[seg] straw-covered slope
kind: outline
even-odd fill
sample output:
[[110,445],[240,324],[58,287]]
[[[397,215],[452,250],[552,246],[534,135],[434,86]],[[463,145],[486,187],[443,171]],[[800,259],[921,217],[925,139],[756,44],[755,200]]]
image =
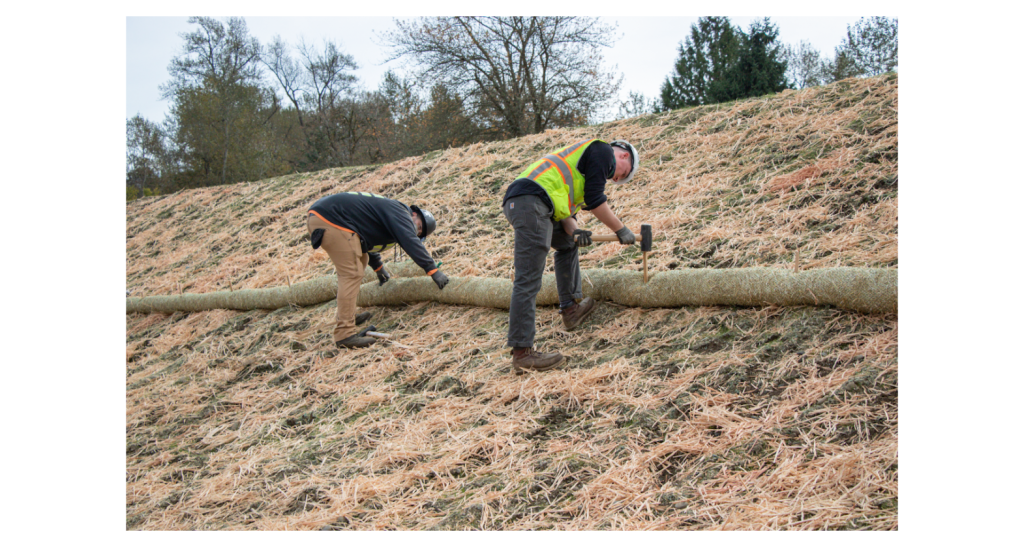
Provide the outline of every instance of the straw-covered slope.
[[[131,529],[754,529],[897,528],[897,315],[857,313],[825,306],[636,308],[605,301],[584,328],[566,334],[552,306],[538,309],[538,345],[571,355],[568,367],[551,373],[513,376],[505,346],[507,310],[435,303],[372,307],[374,324],[394,337],[365,350],[338,352],[328,334],[334,304],[264,310],[126,315],[126,526]],[[287,287],[334,273],[325,253],[311,250],[305,228],[305,208],[322,195],[349,190],[372,191],[432,210],[440,224],[427,246],[449,277],[511,278],[512,234],[499,210],[504,188],[528,163],[566,143],[589,137],[629,139],[642,153],[642,170],[631,185],[608,188],[610,206],[633,228],[652,223],[656,238],[650,271],[778,267],[802,271],[839,267],[893,269],[897,262],[897,76],[889,75],[720,105],[709,106],[437,152],[385,165],[323,171],[138,200],[127,206],[127,286],[132,297]],[[583,269],[640,270],[639,248],[600,243],[583,251]],[[581,221],[602,233],[598,222],[584,212]]]

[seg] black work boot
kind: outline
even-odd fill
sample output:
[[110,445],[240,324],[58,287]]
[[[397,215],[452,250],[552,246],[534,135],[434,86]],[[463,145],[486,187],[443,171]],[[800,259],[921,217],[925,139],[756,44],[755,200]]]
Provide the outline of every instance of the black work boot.
[[359,325],[366,322],[372,315],[372,312],[363,312],[355,315],[355,325]]
[[342,340],[334,342],[338,348],[360,348],[367,347],[375,343],[378,339],[367,336],[363,336],[359,333],[356,333]]
[[586,297],[581,301],[570,306],[559,310],[561,316],[566,330],[571,331],[581,324],[588,315],[593,311],[596,306],[594,299],[590,297]]
[[513,368],[516,374],[521,374],[530,371],[545,371],[556,367],[565,362],[565,357],[558,353],[541,353],[537,352],[532,348],[513,348],[512,352],[512,360]]

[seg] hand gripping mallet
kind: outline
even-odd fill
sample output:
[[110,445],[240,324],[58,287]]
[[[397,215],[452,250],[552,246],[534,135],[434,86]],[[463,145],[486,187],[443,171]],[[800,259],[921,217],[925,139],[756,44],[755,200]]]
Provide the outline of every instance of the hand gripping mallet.
[[[652,239],[653,241],[652,226],[649,224],[641,224],[639,241],[643,255],[644,283],[648,282],[647,263],[647,255],[652,249]],[[614,234],[600,234],[591,236],[591,240],[595,242],[619,242],[618,237]]]

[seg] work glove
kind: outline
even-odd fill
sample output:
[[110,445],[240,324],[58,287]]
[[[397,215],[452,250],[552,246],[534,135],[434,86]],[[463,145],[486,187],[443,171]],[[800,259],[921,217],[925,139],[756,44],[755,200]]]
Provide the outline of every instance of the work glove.
[[630,245],[636,243],[636,236],[630,231],[628,227],[624,226],[624,227],[617,231],[615,233],[620,243],[624,245]]
[[447,276],[441,271],[438,271],[431,275],[433,280],[440,290],[442,290],[448,284],[449,280]]
[[376,272],[377,277],[379,282],[379,286],[381,286],[391,278],[391,276],[382,265]]
[[576,229],[573,233],[573,238],[578,246],[583,247],[589,246],[593,244],[591,237],[592,235],[592,231],[584,230],[580,229]]

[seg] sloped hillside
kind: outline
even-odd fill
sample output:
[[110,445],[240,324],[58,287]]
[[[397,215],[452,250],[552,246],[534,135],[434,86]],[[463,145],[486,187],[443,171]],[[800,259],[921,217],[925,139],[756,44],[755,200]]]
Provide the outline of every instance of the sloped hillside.
[[[304,308],[126,315],[126,528],[133,529],[893,529],[898,525],[897,317],[814,307],[637,309],[604,302],[585,327],[566,334],[553,307],[538,309],[538,346],[571,356],[564,370],[515,377],[505,347],[507,311],[431,303],[373,308],[373,323],[394,337],[368,349],[338,352],[328,335],[334,304]],[[334,273],[326,253],[311,250],[305,228],[305,207],[323,195],[347,190],[373,191],[430,209],[440,222],[427,247],[448,275],[507,278],[512,274],[512,234],[499,209],[505,187],[527,164],[564,144],[586,138],[627,138],[641,151],[641,170],[631,185],[608,188],[609,204],[628,225],[652,224],[656,238],[648,269],[775,267],[809,269],[839,266],[894,268],[898,266],[898,79],[893,75],[764,97],[441,151],[384,165],[330,170],[179,193],[128,203],[126,214],[126,285],[132,297],[282,286]],[[583,250],[582,268],[640,270],[639,248],[606,243]],[[601,234],[599,223],[584,212],[581,221]]]

